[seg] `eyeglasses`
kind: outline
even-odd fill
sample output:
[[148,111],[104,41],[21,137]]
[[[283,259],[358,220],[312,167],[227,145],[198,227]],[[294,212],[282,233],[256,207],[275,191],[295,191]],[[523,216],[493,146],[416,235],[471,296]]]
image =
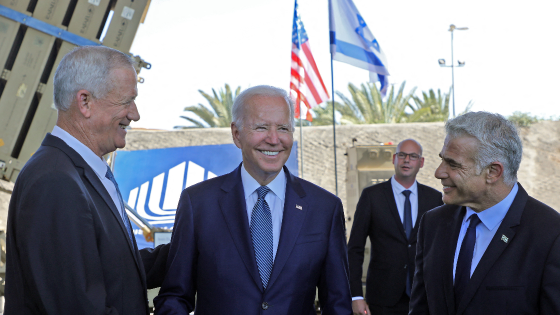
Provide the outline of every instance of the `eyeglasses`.
[[412,153],[408,154],[403,152],[400,152],[396,153],[397,157],[402,160],[406,159],[407,156],[409,156],[410,160],[414,161],[419,159],[421,157],[418,154],[414,153]]

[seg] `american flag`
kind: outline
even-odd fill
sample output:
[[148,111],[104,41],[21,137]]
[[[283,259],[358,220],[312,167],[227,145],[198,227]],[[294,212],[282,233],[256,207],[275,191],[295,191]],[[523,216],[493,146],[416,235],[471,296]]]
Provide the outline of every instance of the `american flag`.
[[296,102],[295,118],[301,118],[300,107],[301,103],[305,104],[306,119],[312,122],[312,115],[308,110],[329,99],[329,95],[321,77],[311,52],[308,37],[298,12],[297,0],[295,2],[293,26],[292,41],[292,53],[290,91]]

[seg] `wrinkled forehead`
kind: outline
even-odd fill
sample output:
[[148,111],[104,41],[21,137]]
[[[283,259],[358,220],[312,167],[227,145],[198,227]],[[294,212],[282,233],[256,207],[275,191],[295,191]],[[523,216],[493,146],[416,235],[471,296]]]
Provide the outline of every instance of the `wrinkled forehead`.
[[448,135],[445,139],[444,145],[440,154],[443,157],[450,157],[452,156],[456,158],[470,159],[475,161],[477,156],[479,142],[476,138],[469,135],[465,135],[455,136]]

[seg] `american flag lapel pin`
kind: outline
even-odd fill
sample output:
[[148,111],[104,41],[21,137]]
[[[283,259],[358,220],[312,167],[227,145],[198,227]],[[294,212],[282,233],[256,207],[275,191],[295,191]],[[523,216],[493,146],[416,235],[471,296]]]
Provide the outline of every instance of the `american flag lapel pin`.
[[502,235],[501,240],[505,243],[507,244],[509,239],[504,235]]
[[296,206],[295,206],[297,209],[302,210],[302,206],[296,204]]

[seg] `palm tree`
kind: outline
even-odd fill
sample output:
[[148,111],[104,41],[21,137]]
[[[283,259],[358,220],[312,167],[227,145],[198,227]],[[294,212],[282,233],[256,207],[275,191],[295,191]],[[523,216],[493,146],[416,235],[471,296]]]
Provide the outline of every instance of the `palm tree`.
[[441,91],[438,88],[437,97],[433,89],[430,89],[428,93],[422,91],[422,99],[416,96],[413,96],[414,105],[408,104],[409,108],[414,112],[407,118],[410,122],[428,122],[447,121],[449,116],[449,104],[451,92],[451,87],[448,93],[442,95]]
[[353,99],[348,99],[345,95],[337,91],[337,95],[342,99],[344,104],[340,107],[343,111],[336,108],[341,114],[341,124],[364,124],[387,123],[399,123],[408,121],[405,110],[417,87],[412,88],[405,96],[404,92],[405,82],[403,82],[395,95],[394,88],[392,85],[385,101],[382,98],[380,92],[375,83],[371,83],[361,84],[361,90],[351,83],[347,86]]
[[207,127],[200,120],[204,122],[210,127],[229,127],[231,123],[231,109],[234,101],[241,91],[241,87],[238,87],[233,94],[228,84],[225,84],[225,90],[220,89],[219,94],[212,88],[213,96],[210,95],[201,90],[199,92],[208,102],[211,108],[199,103],[197,105],[185,107],[184,111],[190,112],[198,116],[199,120],[185,116],[179,116],[194,124],[191,126],[178,126],[174,128],[202,128]]

